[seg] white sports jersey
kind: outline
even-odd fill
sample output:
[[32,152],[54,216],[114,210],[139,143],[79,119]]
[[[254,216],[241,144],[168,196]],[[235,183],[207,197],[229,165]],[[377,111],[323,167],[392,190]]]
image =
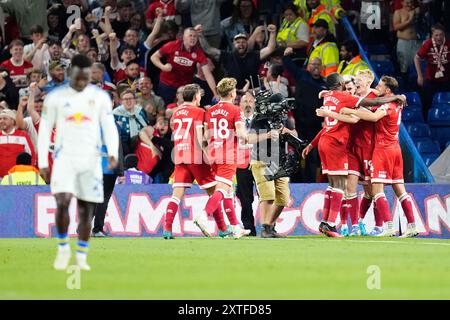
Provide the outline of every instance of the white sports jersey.
[[48,158],[46,150],[49,150],[51,132],[54,126],[56,130],[54,153],[55,161],[58,157],[71,158],[84,158],[101,157],[101,147],[102,145],[101,130],[104,134],[104,142],[107,147],[108,155],[118,160],[119,138],[117,129],[112,112],[112,103],[110,97],[106,92],[94,85],[88,85],[83,91],[79,92],[68,85],[52,90],[45,99],[39,128],[38,143],[38,149],[41,151],[38,156],[39,168],[48,168]]

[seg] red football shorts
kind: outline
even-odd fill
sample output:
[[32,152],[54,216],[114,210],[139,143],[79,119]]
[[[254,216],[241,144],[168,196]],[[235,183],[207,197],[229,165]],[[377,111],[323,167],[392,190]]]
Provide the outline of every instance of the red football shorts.
[[322,165],[322,173],[324,174],[336,176],[343,175],[348,175],[348,152],[346,144],[342,144],[332,137],[322,136],[319,141],[318,148],[321,161]]
[[371,167],[373,151],[373,147],[369,146],[363,147],[357,145],[353,145],[349,147],[348,154],[348,175],[354,175],[358,176],[361,183],[366,185],[370,181],[371,175]]
[[157,155],[153,154],[153,151],[151,147],[139,141],[135,151],[135,153],[138,159],[138,164],[137,169],[147,174],[151,173],[154,168],[158,163],[160,159],[160,156],[156,154]]
[[214,175],[217,182],[221,182],[231,186],[233,186],[233,178],[236,173],[237,168],[237,164],[213,164],[212,166],[212,170]]
[[373,153],[372,162],[372,167],[371,182],[376,183],[391,184],[404,183],[403,174],[403,162],[400,145],[396,143],[396,145],[385,147],[387,146],[376,145]]
[[188,188],[192,186],[195,179],[201,189],[206,189],[216,185],[217,182],[215,180],[210,166],[206,164],[176,164],[173,175],[174,179],[173,188],[178,187],[184,187]]

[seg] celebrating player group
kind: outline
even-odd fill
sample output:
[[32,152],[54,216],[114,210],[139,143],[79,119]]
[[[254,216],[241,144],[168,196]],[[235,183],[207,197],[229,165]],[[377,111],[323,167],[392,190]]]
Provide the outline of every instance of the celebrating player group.
[[[370,70],[361,70],[356,77],[356,95],[346,92],[344,79],[338,73],[330,74],[327,78],[327,86],[331,90],[319,93],[324,100],[322,108],[316,110],[317,115],[324,118],[324,127],[310,144],[303,151],[304,159],[314,147],[318,146],[322,167],[322,172],[328,176],[329,186],[325,192],[322,222],[319,227],[320,232],[331,237],[368,235],[363,220],[372,202],[374,206],[375,227],[369,235],[374,236],[395,236],[389,205],[384,192],[384,185],[391,185],[400,202],[408,222],[407,230],[401,237],[413,237],[417,235],[411,200],[405,189],[403,177],[403,161],[398,137],[400,128],[402,108],[406,101],[404,96],[393,95],[398,86],[395,78],[387,76],[382,77],[374,91],[370,87],[375,77]],[[356,192],[358,181],[364,186],[364,195],[360,203]],[[336,229],[336,221],[339,213],[342,225],[340,234]],[[351,219],[352,228],[349,234],[347,224],[348,215]]]

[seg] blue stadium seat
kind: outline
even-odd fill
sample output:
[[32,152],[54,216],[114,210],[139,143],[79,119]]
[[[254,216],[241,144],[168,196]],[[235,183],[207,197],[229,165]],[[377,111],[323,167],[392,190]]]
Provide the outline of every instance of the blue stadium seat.
[[450,105],[450,92],[438,92],[440,93],[436,93],[433,98],[433,107],[436,105],[441,105],[443,104]]
[[428,125],[423,123],[405,123],[405,128],[410,136],[413,137],[420,137],[431,138],[431,133],[430,129]]
[[431,140],[431,138],[427,138],[429,139],[421,139],[417,141],[414,141],[415,145],[416,145],[417,149],[420,153],[440,153],[440,147],[438,142],[436,141]]
[[438,153],[425,153],[421,154],[422,158],[424,161],[426,166],[428,167],[441,155]]
[[432,126],[450,126],[450,105],[440,104],[435,106],[428,111],[428,123]]
[[389,50],[384,45],[380,44],[375,44],[373,45],[365,45],[363,46],[366,52],[370,55],[389,55]]
[[422,103],[419,94],[416,92],[405,92],[407,93],[403,93],[406,95],[408,104],[409,106],[410,107],[414,105],[417,105],[422,106]]
[[422,123],[424,122],[422,110],[420,107],[414,106],[415,107],[408,106],[403,109],[402,116],[402,121],[405,122],[409,122]]
[[432,136],[434,140],[437,140],[440,144],[443,149],[448,141],[450,141],[450,127],[431,127]]
[[390,61],[388,60],[384,60],[386,61],[371,61],[371,63],[373,67],[375,70],[374,70],[380,77],[383,75],[391,75],[395,73],[395,69],[393,63]]

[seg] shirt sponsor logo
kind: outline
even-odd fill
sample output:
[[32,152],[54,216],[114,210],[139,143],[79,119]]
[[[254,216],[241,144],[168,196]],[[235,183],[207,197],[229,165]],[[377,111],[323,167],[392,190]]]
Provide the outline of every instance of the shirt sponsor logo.
[[194,63],[193,61],[184,57],[175,57],[174,59],[174,63],[176,63],[182,66],[191,67]]
[[66,122],[73,122],[77,124],[80,124],[84,122],[89,122],[93,120],[89,117],[81,113],[76,113],[74,114],[65,118]]

